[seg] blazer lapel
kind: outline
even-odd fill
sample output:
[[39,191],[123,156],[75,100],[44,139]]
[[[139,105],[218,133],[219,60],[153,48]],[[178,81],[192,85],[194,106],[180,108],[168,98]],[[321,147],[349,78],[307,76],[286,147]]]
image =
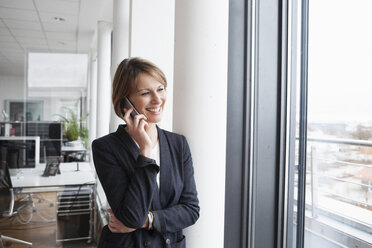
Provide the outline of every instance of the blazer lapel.
[[126,125],[119,125],[118,130],[117,128],[116,134],[118,137],[120,141],[130,153],[133,157],[134,160],[136,160],[139,154],[139,149],[135,142],[134,141],[126,131],[125,128]]
[[[156,186],[153,202],[153,209],[161,209],[167,206],[169,197],[171,193],[171,187],[173,179],[172,174],[172,170],[171,166],[172,164],[171,159],[171,155],[167,138],[163,130],[157,126],[159,143],[160,159],[160,181],[159,190]],[[135,161],[139,154],[139,149],[135,142],[125,130],[125,125],[120,125],[117,130],[116,134],[120,141],[130,153],[133,157]]]
[[171,165],[171,157],[169,149],[168,141],[165,135],[163,130],[158,127],[157,126],[158,130],[159,146],[160,150],[160,189],[159,187],[160,194],[159,192],[160,201],[161,205],[163,208],[167,206],[168,200],[170,194],[170,190],[172,178]]
[[[162,186],[163,190],[162,191],[168,187],[167,182],[161,178],[167,178],[170,173],[166,166],[169,163],[163,162],[169,160],[169,154],[167,141],[162,129],[157,127],[158,131],[159,144],[160,158],[160,189]],[[134,141],[126,131],[125,128],[126,125],[120,125],[117,130],[116,134],[120,141],[125,147],[133,157],[134,160],[136,160],[139,154],[139,148]],[[162,206],[166,206],[167,193],[160,194],[157,186],[155,189],[154,196],[152,204],[152,209],[156,210],[158,209],[162,209]]]

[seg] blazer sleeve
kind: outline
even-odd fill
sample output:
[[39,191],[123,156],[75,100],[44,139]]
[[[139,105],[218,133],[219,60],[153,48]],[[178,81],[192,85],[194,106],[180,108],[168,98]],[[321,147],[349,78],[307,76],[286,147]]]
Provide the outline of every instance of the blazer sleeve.
[[194,177],[194,172],[192,159],[189,147],[185,137],[181,136],[183,137],[183,154],[184,180],[184,184],[182,193],[180,198],[178,204],[168,208],[160,210],[153,211],[154,219],[154,229],[161,233],[165,236],[166,233],[179,231],[195,223],[199,217],[199,213],[200,209]]
[[104,190],[109,204],[115,215],[122,223],[128,227],[138,229],[142,227],[146,220],[151,203],[153,198],[154,190],[156,186],[156,175],[159,171],[158,165],[156,165],[155,160],[139,155],[136,161],[134,175],[129,175],[118,161],[109,143],[103,139],[97,139],[92,144],[93,158],[97,174]]

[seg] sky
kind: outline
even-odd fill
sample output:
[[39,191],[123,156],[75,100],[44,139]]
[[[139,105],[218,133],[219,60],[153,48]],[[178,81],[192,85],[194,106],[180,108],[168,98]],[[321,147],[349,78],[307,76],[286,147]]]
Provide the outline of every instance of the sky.
[[309,122],[372,122],[372,7],[372,0],[309,0],[309,48],[308,79],[308,114]]

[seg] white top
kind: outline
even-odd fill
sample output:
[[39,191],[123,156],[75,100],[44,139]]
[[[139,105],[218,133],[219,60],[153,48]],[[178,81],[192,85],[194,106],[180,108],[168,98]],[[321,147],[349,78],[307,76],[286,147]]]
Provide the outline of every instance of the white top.
[[[160,167],[160,155],[159,142],[158,140],[155,146],[152,150],[151,154],[151,158],[155,160],[158,166]],[[158,189],[160,186],[160,170],[159,173],[157,175],[157,179]]]

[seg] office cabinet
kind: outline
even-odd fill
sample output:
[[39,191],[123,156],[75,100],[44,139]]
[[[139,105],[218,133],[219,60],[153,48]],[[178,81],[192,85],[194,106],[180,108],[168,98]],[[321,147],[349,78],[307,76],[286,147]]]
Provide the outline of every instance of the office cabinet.
[[76,240],[81,240],[86,239],[91,243],[93,236],[93,214],[94,204],[93,189],[88,186],[80,186],[82,187],[69,188],[61,192],[57,192],[57,231],[56,236],[57,243],[60,242]]
[[26,136],[40,136],[40,162],[45,163],[45,159],[49,156],[53,156],[57,157],[61,156],[62,138],[62,126],[61,122],[34,121],[30,121],[26,123]]

